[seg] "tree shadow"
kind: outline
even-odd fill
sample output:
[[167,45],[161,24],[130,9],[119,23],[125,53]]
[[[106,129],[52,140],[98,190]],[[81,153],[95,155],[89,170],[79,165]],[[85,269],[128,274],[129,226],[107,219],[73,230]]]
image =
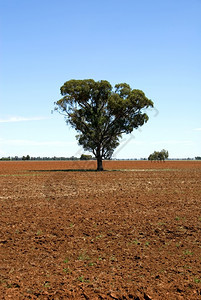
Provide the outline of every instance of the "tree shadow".
[[137,169],[104,169],[101,171],[100,171],[96,169],[49,169],[43,170],[39,169],[41,170],[27,170],[30,172],[95,172],[99,173],[104,172],[111,172],[128,171],[134,171],[134,170],[136,171]]
[[29,172],[104,172],[109,170],[98,171],[95,169],[52,169],[48,170],[49,169],[45,170],[29,170]]

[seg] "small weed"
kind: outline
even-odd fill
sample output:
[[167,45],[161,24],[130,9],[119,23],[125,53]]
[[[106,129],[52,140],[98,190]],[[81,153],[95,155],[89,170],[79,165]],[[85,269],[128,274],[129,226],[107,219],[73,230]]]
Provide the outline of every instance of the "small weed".
[[198,284],[199,283],[201,283],[201,279],[195,278],[194,277],[194,282]]
[[50,283],[51,282],[47,281],[44,283],[44,287],[49,288],[50,287]]
[[78,260],[82,260],[82,261],[86,260],[90,260],[90,257],[85,253],[83,253],[79,255]]
[[192,269],[192,267],[187,265],[184,265],[184,269]]
[[98,239],[102,238],[102,234],[101,234],[97,236],[96,235],[96,239]]
[[89,284],[89,280],[87,280],[83,277],[85,276],[80,276],[79,278],[78,276],[78,281],[83,282],[88,282]]
[[101,261],[103,260],[102,257],[99,257],[98,260]]
[[132,243],[136,245],[139,245],[141,243],[137,240],[134,240]]
[[177,221],[181,220],[185,221],[185,219],[187,218],[183,217],[176,216],[175,219]]
[[95,263],[91,262],[87,265],[90,266],[94,266],[94,264]]
[[158,272],[163,273],[167,270],[163,269],[162,269]]
[[184,254],[187,255],[193,255],[193,252],[192,252],[188,250],[184,251]]
[[6,283],[6,280],[2,279],[0,279],[0,284]]
[[199,217],[198,220],[201,221],[201,217]]
[[71,228],[75,226],[74,225],[73,223],[69,223],[71,224],[69,225]]
[[64,261],[64,263],[68,263],[69,262],[69,258],[66,258]]
[[159,221],[158,226],[162,226],[166,224],[164,222],[160,222]]
[[39,236],[42,234],[42,230],[38,230],[36,234]]
[[79,278],[78,276],[78,280],[81,282],[84,282],[84,276],[80,276]]
[[147,242],[146,241],[145,246],[149,246],[149,244],[151,243]]
[[64,267],[63,272],[67,273],[71,273],[70,269],[69,268],[65,268]]
[[112,256],[111,256],[110,260],[114,262],[115,261],[117,260],[114,255]]

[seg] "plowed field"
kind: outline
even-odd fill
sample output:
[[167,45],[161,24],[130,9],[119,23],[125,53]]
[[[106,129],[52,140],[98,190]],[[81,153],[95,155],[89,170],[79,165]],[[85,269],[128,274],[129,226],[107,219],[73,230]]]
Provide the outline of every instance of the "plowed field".
[[2,162],[0,164],[0,299],[139,299],[171,299],[201,299],[201,161],[170,161],[162,163],[143,161],[104,161],[105,172],[95,172],[96,162],[59,162],[55,161],[47,162]]

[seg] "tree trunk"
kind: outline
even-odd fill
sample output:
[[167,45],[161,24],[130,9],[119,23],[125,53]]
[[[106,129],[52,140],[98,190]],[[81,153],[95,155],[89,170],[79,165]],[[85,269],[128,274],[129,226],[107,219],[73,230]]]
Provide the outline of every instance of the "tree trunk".
[[103,171],[102,157],[100,154],[97,158],[97,171]]

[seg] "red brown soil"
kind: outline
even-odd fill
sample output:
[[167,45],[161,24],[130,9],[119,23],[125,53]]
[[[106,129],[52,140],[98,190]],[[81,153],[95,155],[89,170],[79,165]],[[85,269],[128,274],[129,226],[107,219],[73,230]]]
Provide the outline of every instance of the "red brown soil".
[[105,172],[82,171],[86,169],[95,169],[97,162],[33,162],[0,162],[0,299],[155,299],[201,299],[201,194],[201,161],[170,161],[162,163],[143,161],[113,161],[104,162]]

